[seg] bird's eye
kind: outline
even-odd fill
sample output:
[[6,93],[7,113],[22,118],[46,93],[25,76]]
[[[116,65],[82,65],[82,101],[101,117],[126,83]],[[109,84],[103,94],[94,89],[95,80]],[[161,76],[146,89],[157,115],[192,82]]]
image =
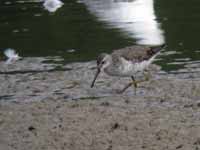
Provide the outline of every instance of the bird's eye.
[[102,61],[102,64],[105,64],[105,61]]

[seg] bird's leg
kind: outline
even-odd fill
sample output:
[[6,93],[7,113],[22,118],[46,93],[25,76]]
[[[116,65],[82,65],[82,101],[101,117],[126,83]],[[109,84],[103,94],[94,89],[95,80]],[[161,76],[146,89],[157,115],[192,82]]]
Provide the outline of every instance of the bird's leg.
[[143,72],[145,78],[144,81],[149,81],[150,80],[150,76],[151,76],[149,72],[146,70]]
[[145,78],[141,80],[137,81],[135,80],[134,76],[131,76],[132,82],[131,82],[124,87],[123,89],[118,92],[119,93],[121,94],[122,93],[126,90],[131,86],[133,85],[134,87],[134,92],[136,96],[136,91],[138,87],[138,83],[144,82],[149,80],[150,78],[149,77],[150,75],[148,71],[144,71],[146,72],[143,72]]
[[118,92],[119,93],[121,94],[122,93],[131,86],[134,85],[135,91],[135,95],[136,93],[137,83],[139,83],[135,80],[134,76],[131,76],[132,82],[131,82],[124,87],[123,89]]
[[131,83],[127,84],[122,90],[118,91],[119,94],[121,94],[132,85],[132,81]]
[[150,79],[150,75],[148,71],[144,71],[143,73],[144,77],[144,79],[137,81],[137,83],[146,82],[144,81],[149,81]]
[[131,77],[133,81],[133,84],[135,88],[135,94],[136,92],[136,88],[138,87],[138,83],[140,83],[145,82],[150,80],[150,75],[148,71],[145,71],[144,73],[143,71],[144,79],[136,81],[133,76]]
[[134,85],[134,92],[136,96],[136,90],[138,86],[137,83],[139,83],[135,80],[134,76],[131,76],[132,80],[132,84]]

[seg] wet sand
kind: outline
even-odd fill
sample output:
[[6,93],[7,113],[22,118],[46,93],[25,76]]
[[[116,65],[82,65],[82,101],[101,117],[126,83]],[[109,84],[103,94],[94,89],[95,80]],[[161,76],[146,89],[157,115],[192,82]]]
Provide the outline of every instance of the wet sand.
[[8,66],[2,63],[0,73],[1,89],[0,100],[0,149],[5,150],[40,150],[45,149],[62,150],[117,150],[150,149],[155,150],[168,149],[173,150],[175,149],[196,150],[200,149],[200,73],[169,75],[159,70],[153,71],[151,80],[141,84],[135,96],[132,87],[121,95],[117,94],[116,90],[121,88],[131,80],[114,77],[108,77],[102,73],[93,90],[89,87],[95,71],[95,62],[69,64],[60,69],[55,69],[56,66],[40,65],[34,65],[35,61],[27,59],[12,65]]

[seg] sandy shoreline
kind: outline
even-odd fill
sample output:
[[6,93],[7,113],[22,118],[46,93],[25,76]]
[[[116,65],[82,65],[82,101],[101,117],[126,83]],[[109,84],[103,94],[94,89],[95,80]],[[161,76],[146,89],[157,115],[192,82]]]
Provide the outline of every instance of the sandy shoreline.
[[[152,149],[156,150],[167,149],[183,149],[187,150],[192,149],[196,150],[200,148],[200,82],[199,78],[183,79],[177,77],[161,76],[152,78],[149,82],[142,84],[142,87],[138,91],[136,96],[131,88],[124,94],[118,95],[114,92],[116,88],[121,88],[128,79],[109,78],[109,77],[102,75],[94,89],[90,89],[88,85],[91,81],[89,77],[93,76],[94,69],[91,68],[95,65],[87,64],[66,66],[72,70],[62,71],[33,73],[0,75],[1,82],[4,87],[1,86],[2,96],[11,95],[7,100],[0,100],[0,148],[3,150],[31,150],[54,149],[63,150],[115,150]],[[81,68],[86,70],[83,75]],[[82,76],[86,80],[80,80]]]
[[1,133],[0,143],[1,149],[31,150],[40,149],[106,149],[164,149],[198,149],[200,146],[200,122],[199,118],[200,108],[200,102],[192,102],[185,100],[182,104],[178,104],[174,106],[162,104],[160,106],[152,105],[160,101],[159,103],[166,103],[154,97],[138,97],[134,99],[129,97],[116,97],[111,100],[104,98],[100,100],[65,101],[61,100],[48,100],[41,102],[17,103],[1,104],[0,115],[0,135]]

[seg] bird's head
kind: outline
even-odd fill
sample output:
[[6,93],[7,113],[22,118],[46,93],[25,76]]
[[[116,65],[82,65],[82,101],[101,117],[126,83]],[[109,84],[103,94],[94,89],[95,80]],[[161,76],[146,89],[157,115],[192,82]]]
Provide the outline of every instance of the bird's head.
[[110,60],[111,58],[109,54],[104,53],[100,54],[97,58],[97,71],[92,82],[91,87],[91,89],[94,85],[97,78],[101,71],[102,71],[110,64]]

